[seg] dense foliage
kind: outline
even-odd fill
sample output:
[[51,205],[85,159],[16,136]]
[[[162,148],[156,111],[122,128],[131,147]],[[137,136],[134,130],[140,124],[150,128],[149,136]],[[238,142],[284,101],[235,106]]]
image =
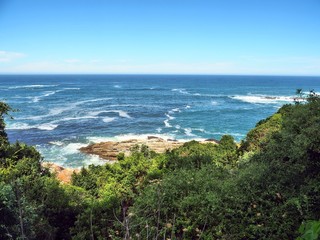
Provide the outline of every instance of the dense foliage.
[[236,144],[231,136],[223,136],[218,144],[191,142],[186,143],[180,148],[160,154],[150,151],[147,146],[136,146],[129,157],[120,154],[116,163],[99,166],[90,166],[73,175],[71,184],[60,184],[47,169],[41,166],[42,158],[34,148],[18,142],[13,144],[9,143],[5,130],[4,116],[12,109],[6,104],[0,102],[0,239],[296,239],[317,239],[319,235],[320,201],[320,97],[312,93],[306,102],[298,102],[294,105],[285,105],[273,115],[257,124],[240,144]]

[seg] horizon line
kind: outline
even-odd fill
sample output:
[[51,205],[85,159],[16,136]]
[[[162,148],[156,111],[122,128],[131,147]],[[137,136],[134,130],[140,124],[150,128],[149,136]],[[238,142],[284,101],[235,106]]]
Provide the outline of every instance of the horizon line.
[[246,74],[240,73],[242,74],[214,73],[43,73],[37,72],[39,73],[0,73],[0,76],[7,75],[151,75],[164,75],[171,76],[169,75],[176,76],[262,76],[293,77],[320,77],[320,75],[297,75],[291,74],[293,75],[287,74]]

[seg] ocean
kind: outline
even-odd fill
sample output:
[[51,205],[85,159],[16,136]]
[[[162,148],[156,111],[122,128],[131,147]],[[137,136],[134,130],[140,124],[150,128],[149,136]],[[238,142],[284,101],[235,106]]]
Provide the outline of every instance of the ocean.
[[151,135],[169,139],[188,140],[195,139],[199,140],[212,138],[219,139],[225,134],[231,134],[237,142],[244,138],[246,134],[258,121],[267,117],[276,112],[283,104],[292,103],[297,89],[320,91],[320,77],[251,76],[167,75],[0,75],[0,101],[5,101],[13,108],[20,111],[11,113],[15,120],[6,119],[8,136],[11,142],[18,141],[33,145],[41,152],[45,161],[50,161],[65,167],[78,167],[105,163],[99,157],[82,154],[77,149],[90,143],[113,140],[124,140],[132,138],[145,138]]

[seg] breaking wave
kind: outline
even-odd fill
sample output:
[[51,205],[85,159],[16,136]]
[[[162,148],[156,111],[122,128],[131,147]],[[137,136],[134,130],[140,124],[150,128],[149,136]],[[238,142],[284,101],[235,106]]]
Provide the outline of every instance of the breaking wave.
[[256,104],[277,104],[289,103],[294,101],[294,97],[288,96],[275,96],[257,95],[238,95],[234,96],[231,96],[230,98],[244,102]]
[[51,131],[55,129],[59,126],[58,124],[48,123],[38,124],[34,125],[30,125],[26,123],[15,123],[11,125],[8,125],[7,129],[12,130],[23,130],[36,129],[48,131]]
[[40,85],[36,84],[35,85],[31,85],[17,86],[13,86],[8,88],[11,89],[23,89],[38,88],[42,88],[55,87],[59,85]]

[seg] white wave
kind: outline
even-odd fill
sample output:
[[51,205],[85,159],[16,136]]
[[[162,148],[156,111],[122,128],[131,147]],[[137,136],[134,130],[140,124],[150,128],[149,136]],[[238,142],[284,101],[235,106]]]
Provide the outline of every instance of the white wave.
[[126,141],[130,140],[135,139],[143,141],[148,139],[148,137],[152,136],[164,139],[165,140],[171,139],[175,139],[174,135],[168,134],[157,134],[153,133],[147,134],[135,134],[131,133],[129,134],[125,134],[117,135],[113,137],[98,137],[100,136],[94,137],[89,137],[85,138],[87,139],[89,143],[96,143],[112,141]]
[[49,131],[53,130],[59,126],[59,125],[51,123],[38,124],[34,125],[30,125],[26,123],[15,123],[13,124],[8,126],[7,129],[12,130],[23,130],[36,129]]
[[165,119],[167,120],[164,120],[165,127],[169,128],[173,126],[169,124],[169,119]]
[[[83,143],[75,142],[67,143],[60,141],[51,141],[53,142],[48,142],[53,146],[49,147],[43,148],[43,146],[39,146],[42,152],[46,151],[50,155],[54,155],[55,163],[57,158],[58,159],[63,161],[64,162],[60,164],[63,166],[68,159],[70,155],[79,154],[80,150],[79,149],[88,145],[87,143]],[[85,162],[89,163],[84,165],[86,165],[86,166],[90,164],[94,164],[98,162],[103,161],[97,156],[91,155],[87,155],[86,159],[85,157]],[[101,161],[96,161],[99,160]]]
[[45,118],[52,117],[58,115],[59,115],[64,112],[72,109],[72,107],[66,107],[64,108],[56,108],[50,109],[48,114],[43,115],[33,116],[18,118],[14,118],[17,120],[41,120]]
[[185,109],[190,109],[192,107],[188,105],[187,106],[186,104]]
[[84,147],[88,145],[85,143],[70,143],[68,144],[63,146],[62,149],[63,153],[67,155],[69,155],[79,153],[79,149],[82,147]]
[[107,111],[102,110],[100,111],[93,111],[88,114],[93,117],[98,117],[98,115],[100,115],[102,113],[106,113]]
[[48,143],[54,145],[58,146],[62,146],[65,144],[63,142],[59,141],[51,141]]
[[[40,151],[44,157],[45,155],[45,161],[53,162],[58,165],[65,167],[70,167],[70,163],[73,169],[75,164],[79,169],[81,165],[82,166],[87,166],[91,164],[98,165],[102,165],[107,162],[112,163],[102,159],[97,156],[98,155],[81,154],[79,150],[82,147],[87,146],[87,143],[78,143],[80,142],[67,143],[58,141],[56,142],[48,142],[52,145],[43,146],[39,145],[35,147]],[[76,163],[70,161],[70,159],[76,159]]]
[[43,124],[35,125],[37,126],[35,127],[41,130],[45,130],[49,131],[53,130],[59,126],[60,125],[50,123],[47,123]]
[[56,162],[57,158],[59,161],[59,165],[60,163],[63,167],[68,160],[68,155],[78,154],[80,153],[79,149],[88,145],[84,143],[74,143],[54,142],[50,142],[52,146],[43,148],[42,146],[39,146],[40,152],[45,153],[47,154],[43,154],[49,156],[49,158],[45,159],[47,161],[51,161],[50,157],[51,158],[55,160],[52,162]]
[[238,133],[228,132],[213,132],[205,131],[205,133],[213,135],[229,135],[239,137],[244,137],[247,135],[245,134]]
[[90,119],[96,119],[99,117],[89,116],[79,116],[75,117],[69,117],[63,118],[52,122],[56,122],[71,121],[75,120]]
[[11,130],[24,130],[31,129],[31,126],[25,123],[15,123],[13,124],[8,124],[6,127],[6,129]]
[[166,113],[165,112],[165,116],[169,119],[167,120],[172,120],[176,118],[172,116]]
[[173,108],[175,109],[170,109],[172,110],[168,111],[169,114],[173,114],[177,112],[181,112],[182,111],[178,108]]
[[51,162],[60,166],[65,166],[65,164],[67,161],[68,160],[66,156],[64,156],[64,153],[60,151],[61,148],[62,147],[54,144],[50,144],[52,145],[36,145],[37,150],[39,151],[44,158],[44,161],[47,162]]
[[176,88],[178,89],[173,89],[170,91],[177,92],[178,92],[185,95],[201,96],[209,97],[209,96],[211,97],[215,95],[208,94],[192,93],[188,92],[186,89],[182,88]]
[[131,118],[131,116],[129,116],[127,112],[121,110],[117,110],[114,112],[118,112],[119,116],[122,117],[127,118]]
[[[84,100],[68,104],[68,106],[64,107],[60,107],[54,108],[49,110],[49,114],[45,115],[41,116],[43,117],[46,117],[59,115],[64,112],[71,110],[82,104],[90,102],[96,102],[100,101],[109,100],[113,98],[97,98],[99,99],[94,99]],[[101,112],[103,111],[100,111],[97,115]],[[93,115],[89,114],[92,116],[95,116]]]
[[104,117],[103,120],[103,122],[108,123],[113,121],[117,118],[113,117]]
[[119,115],[119,117],[127,118],[131,118],[131,117],[127,112],[120,110],[109,110],[104,112],[108,112],[106,113],[111,112],[118,113]]
[[274,96],[256,95],[238,95],[230,97],[230,98],[238,100],[245,102],[257,104],[271,104],[280,103],[293,102],[294,97],[282,96]]
[[[126,112],[119,110],[108,110],[106,111],[97,111],[91,112],[87,115],[85,116],[81,116],[67,117],[55,120],[51,122],[53,124],[63,122],[78,120],[91,119],[97,119],[102,118],[102,121],[106,122],[106,123],[114,121],[116,118],[117,117],[112,117],[102,116],[104,117],[98,116],[98,115],[102,113],[106,113],[113,112],[118,113],[120,117],[127,118],[132,118]],[[31,117],[25,118],[23,119],[41,120],[42,118],[52,116],[57,115],[69,109],[70,108],[58,108],[50,111],[48,115],[38,116]]]
[[179,125],[175,125],[176,130],[177,129],[180,129],[182,127]]
[[46,92],[42,95],[38,96],[32,98],[32,102],[35,102],[33,103],[39,102],[42,98],[50,96],[55,94],[60,91],[48,91]]
[[[82,104],[90,102],[94,102],[108,100],[113,99],[111,98],[100,98],[96,99],[92,99],[80,101],[68,104],[68,106],[64,107],[59,107],[51,109],[50,109],[48,114],[44,115],[27,117],[28,118],[19,118],[21,119],[40,120],[47,117],[50,117],[62,114],[64,112],[69,111],[73,109]],[[71,120],[75,120],[76,118],[74,119],[68,119]],[[97,115],[101,112],[103,111],[100,111]],[[88,118],[92,118],[90,117],[85,117]],[[83,118],[85,118],[84,116]]]
[[212,105],[214,106],[219,105],[219,103],[215,101],[211,101],[211,105]]
[[83,104],[91,102],[96,102],[110,100],[113,98],[98,98],[96,99],[92,99],[84,100],[73,103],[70,103],[74,106],[77,106]]
[[114,138],[115,137],[102,137],[96,136],[98,137],[89,137],[85,138],[87,139],[89,143],[97,143],[104,142],[115,141]]
[[49,91],[43,92],[45,93],[39,96],[33,97],[25,97],[27,98],[31,98],[32,100],[32,102],[38,102],[43,98],[53,95],[57,93],[65,91],[64,89],[60,89],[60,90],[53,91]]
[[162,108],[162,106],[154,105],[137,104],[113,104],[111,105],[107,105],[110,107],[136,107],[151,108]]
[[60,159],[67,160],[67,155],[70,155],[80,153],[79,149],[82,147],[84,147],[88,145],[85,143],[66,143],[58,141],[56,142],[50,142],[51,146],[52,145],[49,149],[48,147],[44,148],[43,150],[41,145],[40,148],[43,151],[50,152],[55,155],[57,154],[59,156],[54,158],[56,159]]
[[102,113],[118,113],[119,117],[126,118],[132,118],[128,113],[122,110],[105,110],[101,111],[91,112],[90,114],[94,116],[97,116]]
[[62,88],[65,90],[80,90],[80,88],[76,87],[74,88]]
[[62,113],[71,109],[70,107],[57,107],[59,108],[54,108],[49,110],[49,114],[45,116],[53,116],[60,115]]
[[92,155],[90,154],[84,159],[83,164],[84,166],[88,166],[92,164],[95,165],[103,165],[107,163],[112,164],[116,162],[117,161],[111,161],[103,159],[102,159],[97,155]]
[[9,89],[14,89],[29,88],[40,88],[55,87],[59,85],[25,85],[23,86],[17,86],[9,87]]
[[112,87],[117,88],[123,88],[119,85],[115,85]]
[[156,129],[159,134],[162,130],[162,127],[161,129],[160,127]]
[[177,89],[173,89],[170,91],[177,92],[178,92],[182,94],[191,94],[187,91],[185,90],[187,89],[179,88]]
[[192,134],[192,129],[190,128],[185,128],[184,130],[186,135],[189,136],[197,136],[194,134]]
[[195,131],[199,131],[205,133],[206,131],[202,128],[194,128],[191,130]]
[[[48,114],[45,114],[37,116],[33,116],[18,118],[15,119],[19,120],[40,120],[54,116],[60,115],[64,112],[69,111],[78,107],[79,105],[91,102],[95,102],[109,100],[113,98],[98,98],[96,99],[91,99],[79,101],[78,102],[70,103],[65,107],[58,107],[50,109]],[[131,118],[131,117],[127,112],[120,110],[110,110],[106,111],[100,111],[92,112],[87,116],[81,116],[71,117],[60,119],[52,122],[55,123],[63,121],[67,121],[85,119],[90,119],[99,118],[98,114],[103,113],[114,112],[119,114],[120,117],[127,118]],[[52,90],[52,92],[48,92],[44,95],[39,96],[34,98],[35,102],[39,101],[42,97],[48,96],[53,94],[58,91],[53,92]]]
[[37,101],[38,103],[41,97],[34,97],[32,101],[32,102],[36,103]]
[[44,117],[48,115],[38,115],[40,116],[36,116],[22,117],[18,118],[16,117],[13,119],[18,120],[40,120],[44,118]]
[[218,94],[204,94],[197,93],[193,94],[194,96],[209,97],[226,97],[226,95]]

